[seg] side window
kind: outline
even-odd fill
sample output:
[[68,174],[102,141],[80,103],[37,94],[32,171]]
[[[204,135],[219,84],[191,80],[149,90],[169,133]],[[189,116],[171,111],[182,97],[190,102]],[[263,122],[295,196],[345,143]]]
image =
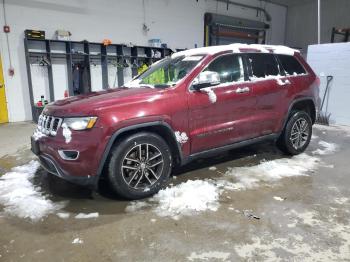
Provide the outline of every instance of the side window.
[[302,65],[299,63],[295,57],[287,55],[278,55],[278,59],[279,59],[284,69],[288,75],[292,75],[305,74],[306,72]]
[[243,64],[241,56],[237,55],[224,55],[217,58],[209,64],[207,68],[203,71],[210,71],[217,72],[220,76],[220,83],[224,83],[242,81],[244,80],[244,73]]
[[269,54],[259,53],[257,54],[248,54],[248,59],[250,62],[253,77],[262,78],[269,76],[276,76],[280,74],[277,62],[274,56],[275,55]]

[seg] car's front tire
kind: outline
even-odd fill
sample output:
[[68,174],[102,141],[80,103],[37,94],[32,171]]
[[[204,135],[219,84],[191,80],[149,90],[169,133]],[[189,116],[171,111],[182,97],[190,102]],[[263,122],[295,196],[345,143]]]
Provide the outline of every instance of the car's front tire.
[[144,132],[140,132],[126,137],[121,141],[115,145],[112,151],[108,169],[108,176],[114,191],[119,195],[128,199],[139,199],[151,196],[159,191],[168,181],[172,168],[172,159],[169,147],[162,137],[154,133]]
[[310,142],[312,134],[312,121],[310,117],[306,112],[302,111],[292,111],[283,131],[279,138],[277,142],[278,147],[285,153],[292,155],[296,155],[301,153],[305,151]]

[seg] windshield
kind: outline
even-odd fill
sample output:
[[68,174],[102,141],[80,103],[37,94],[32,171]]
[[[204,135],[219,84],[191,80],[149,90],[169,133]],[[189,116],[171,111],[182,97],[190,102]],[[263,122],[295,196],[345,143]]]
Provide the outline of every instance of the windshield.
[[166,88],[175,85],[178,81],[182,79],[202,60],[204,56],[200,55],[196,55],[192,56],[181,56],[173,58],[169,57],[162,60],[154,64],[146,71],[137,77],[123,86],[131,88],[134,87],[141,87],[162,88]]

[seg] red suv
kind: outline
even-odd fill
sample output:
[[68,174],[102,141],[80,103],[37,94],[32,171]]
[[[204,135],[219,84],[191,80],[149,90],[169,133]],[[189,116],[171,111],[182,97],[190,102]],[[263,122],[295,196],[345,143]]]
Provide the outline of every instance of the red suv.
[[38,126],[32,137],[32,150],[39,158],[42,165],[48,172],[78,184],[96,186],[101,176],[107,176],[113,189],[122,196],[129,199],[137,199],[149,196],[157,192],[166,184],[174,166],[182,165],[196,158],[201,157],[265,140],[274,140],[281,150],[292,155],[302,153],[310,142],[313,124],[317,114],[319,79],[297,51],[287,47],[279,46],[233,44],[231,45],[200,48],[179,52],[154,64],[145,72],[135,78],[123,87],[72,97],[54,102],[46,106],[39,120]]

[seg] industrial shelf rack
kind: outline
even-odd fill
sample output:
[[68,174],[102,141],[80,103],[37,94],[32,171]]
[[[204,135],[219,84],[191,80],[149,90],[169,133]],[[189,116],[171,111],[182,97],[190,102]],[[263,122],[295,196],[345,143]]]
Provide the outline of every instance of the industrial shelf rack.
[[[31,66],[33,58],[44,58],[47,62],[49,101],[55,101],[52,64],[56,58],[65,60],[67,67],[68,92],[69,96],[74,96],[73,83],[73,71],[71,69],[74,61],[78,60],[86,62],[90,69],[91,64],[97,63],[101,63],[102,81],[102,89],[109,89],[108,78],[108,63],[113,62],[121,63],[127,59],[132,70],[132,77],[137,76],[137,66],[141,61],[150,64],[172,54],[172,50],[168,48],[144,46],[128,46],[124,44],[111,44],[106,46],[101,43],[82,41],[69,41],[45,39],[31,39],[25,38],[24,43],[30,100],[32,107],[32,117],[35,122],[38,117],[38,108],[35,104],[33,93],[33,88]],[[124,67],[117,66],[118,86],[124,85]],[[91,84],[91,73],[89,75]],[[157,58],[153,55],[157,53]],[[175,50],[180,52],[180,49]]]

